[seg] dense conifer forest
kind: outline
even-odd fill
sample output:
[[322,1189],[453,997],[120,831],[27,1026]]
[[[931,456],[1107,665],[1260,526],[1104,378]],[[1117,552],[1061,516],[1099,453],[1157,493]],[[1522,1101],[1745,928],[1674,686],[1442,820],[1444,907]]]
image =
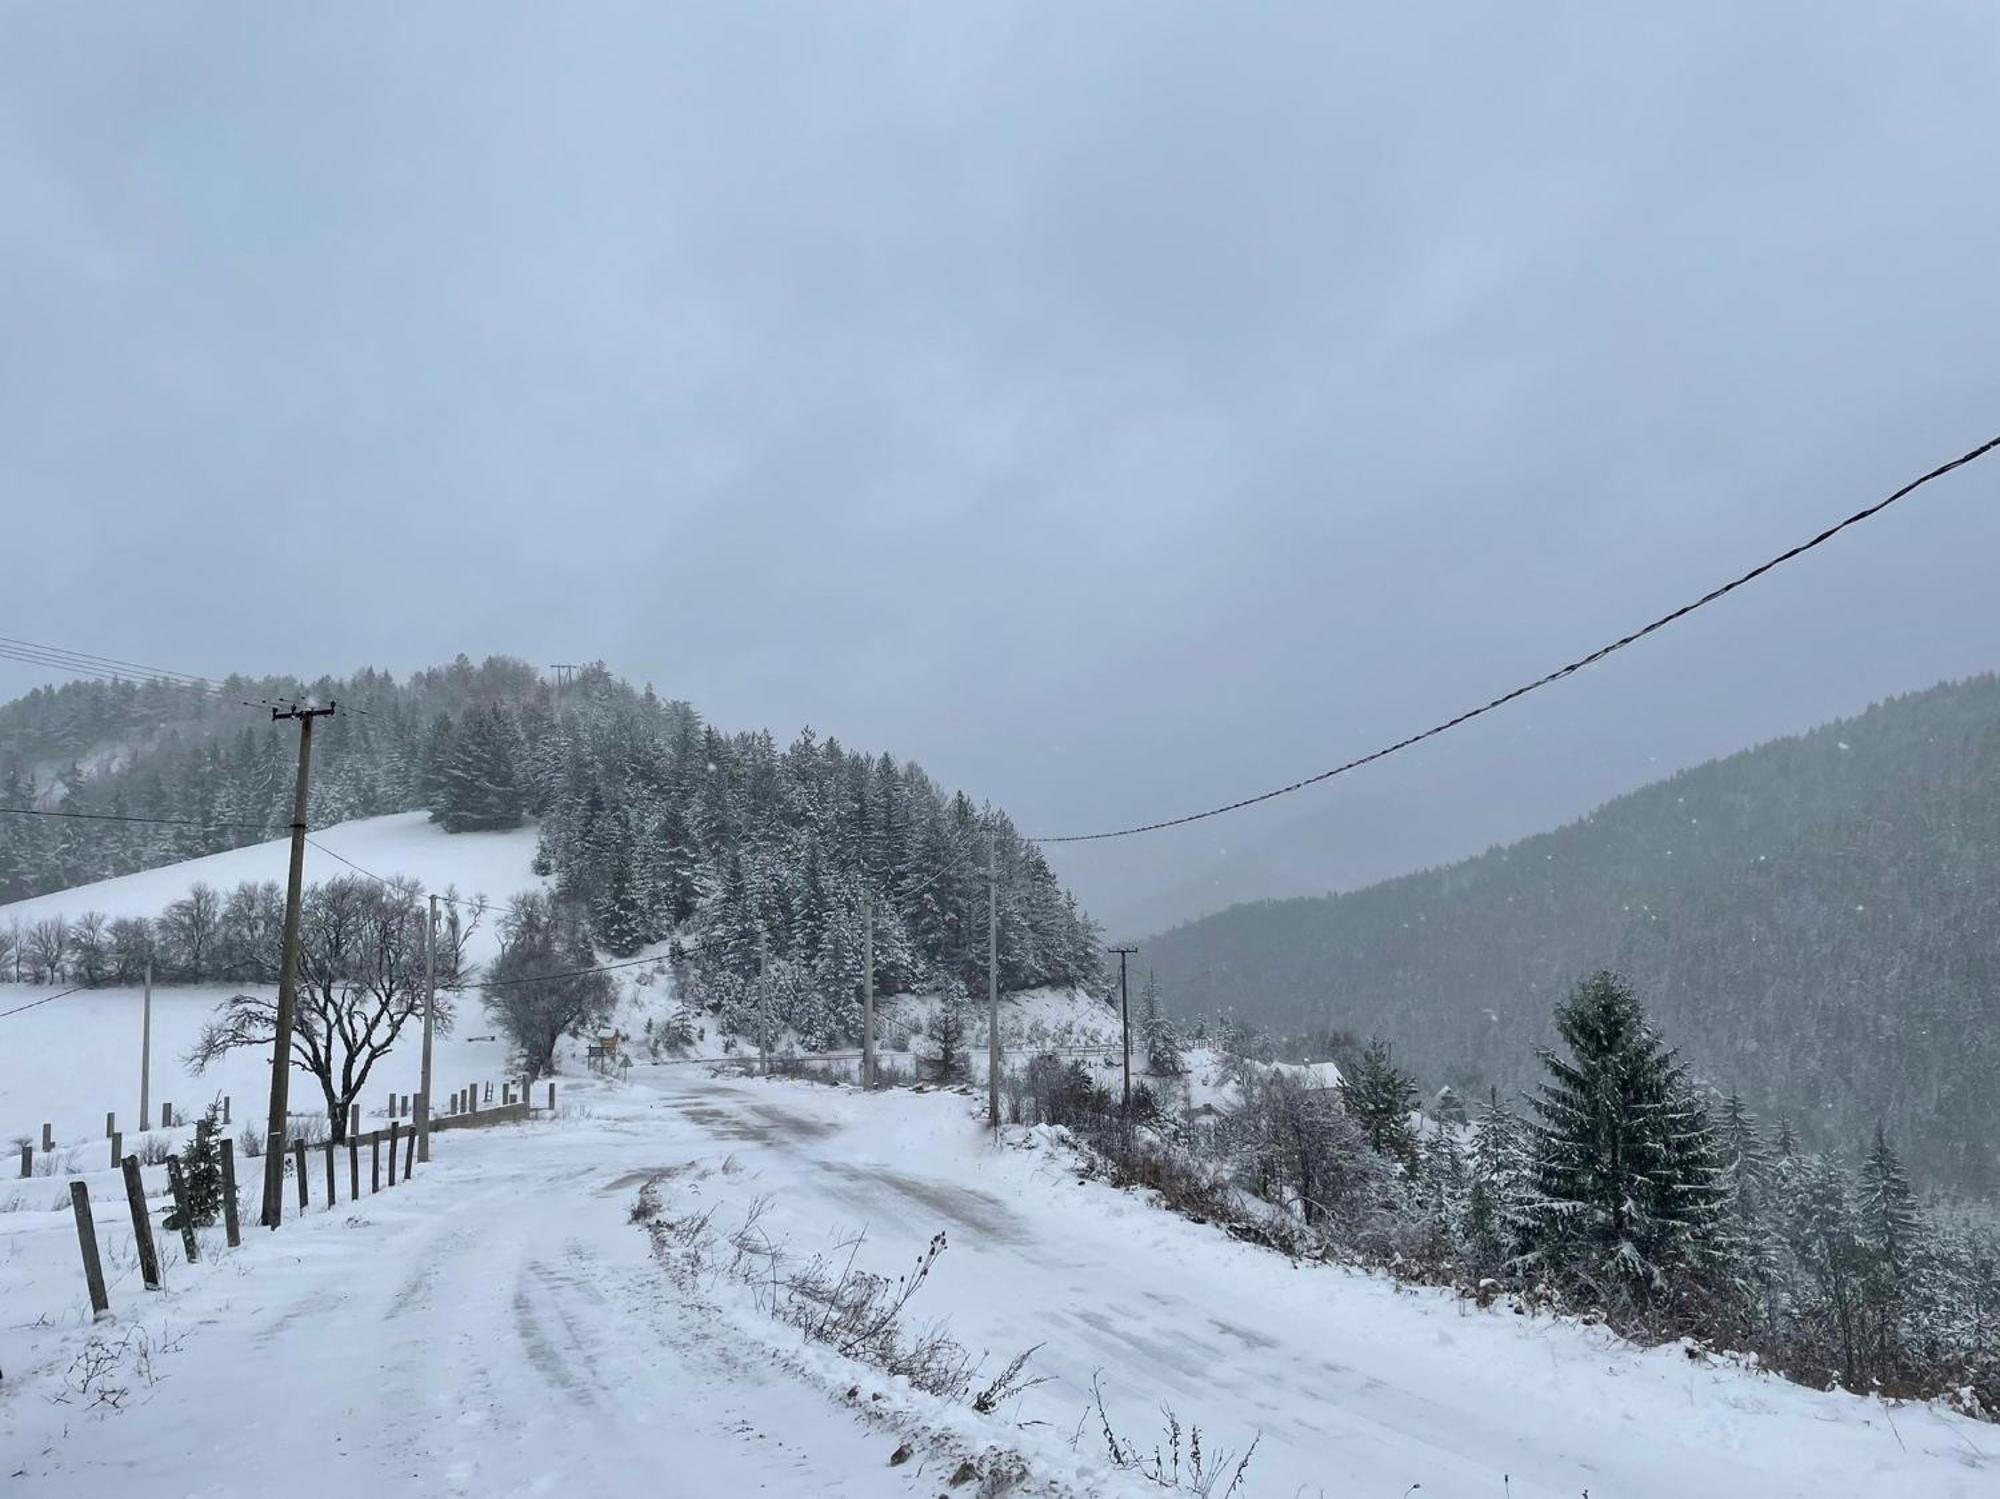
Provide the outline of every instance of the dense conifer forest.
[[315,825],[422,808],[451,833],[539,825],[538,865],[604,951],[622,956],[671,937],[707,1003],[725,1009],[750,976],[766,969],[789,1026],[811,1045],[851,1035],[862,965],[864,907],[873,908],[879,986],[985,985],[988,844],[997,851],[1001,981],[1006,988],[1092,983],[1098,973],[1097,933],[1033,846],[1022,841],[1003,812],[940,789],[915,763],[857,753],[807,730],[782,747],[767,732],[724,734],[692,709],[588,668],[558,690],[523,663],[497,657],[477,666],[464,659],[401,682],[377,672],[314,683],[232,680],[222,699],[163,684],[80,683],[36,691],[0,709],[0,804],[184,820],[170,825],[17,816],[0,818],[0,899],[13,899],[278,836],[289,819],[296,731],[233,699],[313,697],[345,708],[317,727],[309,820]]

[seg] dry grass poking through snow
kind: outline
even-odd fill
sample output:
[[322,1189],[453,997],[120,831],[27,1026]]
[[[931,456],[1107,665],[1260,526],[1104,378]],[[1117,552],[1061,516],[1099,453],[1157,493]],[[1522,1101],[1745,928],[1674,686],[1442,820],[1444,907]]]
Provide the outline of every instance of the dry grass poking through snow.
[[[912,1329],[907,1314],[950,1246],[945,1231],[936,1233],[908,1270],[892,1279],[858,1266],[866,1234],[800,1260],[764,1228],[771,1198],[753,1198],[733,1227],[717,1228],[718,1203],[671,1214],[666,1200],[669,1186],[708,1177],[710,1170],[679,1168],[652,1174],[637,1194],[628,1219],[647,1228],[658,1259],[679,1288],[695,1294],[723,1279],[745,1288],[758,1311],[835,1352],[905,1381],[915,1390],[991,1417],[1017,1407],[1021,1396],[1050,1380],[1028,1372],[1039,1343],[1021,1350],[995,1374],[982,1378],[983,1363],[952,1338],[944,1321]],[[1164,1491],[1216,1499],[1239,1495],[1258,1442],[1240,1454],[1205,1451],[1201,1429],[1163,1407],[1163,1436],[1148,1452],[1114,1432],[1096,1379],[1092,1385],[1097,1426],[1114,1467]],[[950,1481],[953,1487],[979,1479],[978,1495],[1013,1492],[1028,1476],[1019,1454],[988,1451],[979,1464],[965,1458]],[[1080,1451],[1088,1409],[1069,1445]],[[912,1450],[906,1442],[890,1461],[906,1461]],[[729,1175],[733,1162],[724,1160],[719,1171]]]

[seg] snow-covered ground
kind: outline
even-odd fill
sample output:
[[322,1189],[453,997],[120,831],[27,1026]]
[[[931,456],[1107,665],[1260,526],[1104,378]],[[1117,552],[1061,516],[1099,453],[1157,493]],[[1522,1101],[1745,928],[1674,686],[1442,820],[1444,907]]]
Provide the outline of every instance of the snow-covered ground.
[[[513,894],[544,885],[531,869],[538,834],[532,826],[504,832],[446,834],[421,811],[357,820],[313,831],[305,856],[305,879],[309,884],[354,873],[347,861],[381,877],[410,876],[426,890],[441,892],[454,884],[462,895],[485,894],[499,910]],[[225,894],[244,881],[287,883],[290,841],[279,839],[0,906],[0,924],[18,919],[24,926],[55,914],[72,920],[93,909],[109,917],[155,917],[200,881]],[[496,922],[489,918],[467,955],[475,962],[488,959],[497,948]]]
[[[1600,1329],[1531,1318],[1337,1269],[1299,1266],[1079,1175],[1069,1149],[1048,1131],[1010,1130],[997,1146],[978,1124],[978,1100],[958,1093],[877,1093],[717,1073],[701,1063],[639,1064],[625,1083],[566,1076],[563,1118],[439,1137],[436,1162],[404,1187],[327,1210],[317,1162],[307,1214],[230,1252],[209,1231],[204,1264],[186,1266],[171,1235],[164,1292],[138,1287],[121,1187],[101,1138],[105,1111],[136,1112],[138,993],[104,989],[0,1021],[0,1137],[56,1125],[58,1176],[0,1185],[0,1495],[525,1494],[940,1494],[961,1457],[1019,1453],[1038,1493],[1158,1493],[1110,1464],[1089,1396],[1095,1376],[1119,1434],[1150,1452],[1168,1405],[1215,1450],[1258,1443],[1242,1493],[1532,1499],[1890,1495],[1966,1499],[2000,1493],[2000,1430],[1926,1407],[1810,1391],[1732,1364],[1629,1346]],[[629,1216],[641,1183],[660,1172],[665,1213],[706,1212],[722,1233],[764,1204],[760,1227],[804,1256],[860,1240],[857,1264],[894,1277],[942,1230],[949,1246],[910,1312],[916,1324],[939,1318],[992,1369],[1029,1345],[1044,1383],[990,1416],[942,1405],[774,1323],[728,1275],[676,1281]],[[368,869],[502,898],[531,884],[532,834],[444,836],[417,816],[371,820],[314,835]],[[154,1094],[190,1112],[219,1090],[233,1094],[240,1124],[260,1113],[268,1062],[249,1051],[195,1080],[178,1063],[220,992],[159,988],[155,996]],[[282,844],[238,851],[0,910],[0,914],[155,914],[194,881],[283,878]],[[1002,1023],[1009,1050],[1110,1042],[1117,1017],[1087,996],[1043,992],[1011,1002]],[[116,1315],[92,1328],[66,1198],[67,1149],[95,1201]],[[500,1078],[507,1054],[471,1000],[439,1053],[444,1084]],[[636,1037],[673,1007],[663,975],[627,969],[620,1023]],[[1231,1090],[1214,1058],[1197,1053],[1171,1104],[1229,1106]],[[413,1034],[370,1080],[367,1107],[416,1086]],[[885,1031],[914,1028],[933,1002],[905,996],[883,1001]],[[298,1074],[293,1097],[312,1107],[318,1089]],[[0,984],[0,1010],[36,992]],[[310,850],[313,879],[342,867]],[[983,1055],[983,1019],[973,1014],[972,1056]]]
[[[330,1212],[316,1204],[303,1218],[196,1267],[170,1262],[162,1294],[138,1289],[109,1185],[92,1187],[116,1271],[107,1343],[131,1336],[108,1378],[128,1389],[122,1411],[91,1406],[77,1357],[91,1333],[68,1215],[31,1206],[0,1216],[0,1465],[24,1494],[712,1494],[738,1488],[793,1495],[940,1493],[959,1453],[1011,1449],[1050,1492],[1158,1492],[1109,1466],[1095,1417],[1081,1421],[1095,1374],[1120,1434],[1151,1448],[1167,1404],[1214,1449],[1259,1442],[1243,1493],[1356,1495],[1630,1499],[1673,1496],[1987,1496],[2000,1484],[2000,1431],[1934,1409],[1817,1392],[1671,1348],[1640,1352],[1598,1329],[1541,1321],[1325,1267],[1301,1267],[1078,1175],[1048,1132],[1013,1131],[996,1147],[962,1094],[882,1094],[642,1065],[627,1085],[569,1083],[573,1117],[440,1138],[436,1163],[413,1184]],[[1043,1384],[990,1417],[934,1403],[771,1322],[729,1276],[677,1288],[629,1217],[640,1184],[659,1171],[669,1214],[712,1208],[723,1231],[765,1199],[762,1228],[803,1255],[863,1236],[857,1263],[894,1276],[941,1230],[950,1245],[911,1310],[999,1364],[1030,1344]],[[952,1438],[889,1461],[920,1428]]]
[[[93,1161],[103,1139],[105,1113],[116,1112],[121,1130],[135,1131],[138,1118],[143,996],[138,988],[109,987],[81,992],[0,1020],[0,1144],[52,1124],[60,1147],[78,1146]],[[496,905],[542,882],[533,873],[534,831],[447,835],[418,813],[361,820],[314,832],[316,842],[382,877],[408,875],[430,889],[487,895]],[[197,1077],[183,1060],[218,1003],[245,986],[162,986],[154,990],[151,1099],[155,1113],[164,1100],[185,1117],[223,1093],[232,1097],[238,1124],[261,1117],[270,1075],[268,1053],[240,1050]],[[155,916],[201,881],[225,893],[244,880],[286,881],[290,845],[278,840],[0,906],[0,924],[99,911],[108,916]],[[509,1048],[492,1038],[493,1029],[474,997],[460,1003],[457,1023],[435,1053],[440,1091],[503,1077]],[[389,1092],[414,1093],[419,1083],[415,1028],[371,1073],[365,1108],[384,1110]],[[294,1111],[323,1110],[322,1092],[310,1075],[295,1067],[290,1087]],[[0,1010],[8,1010],[67,986],[0,983]],[[352,872],[319,848],[307,847],[306,878],[312,883]],[[473,961],[486,961],[497,949],[497,913],[487,917],[467,950]],[[9,1173],[0,1173],[0,1201],[6,1201]]]

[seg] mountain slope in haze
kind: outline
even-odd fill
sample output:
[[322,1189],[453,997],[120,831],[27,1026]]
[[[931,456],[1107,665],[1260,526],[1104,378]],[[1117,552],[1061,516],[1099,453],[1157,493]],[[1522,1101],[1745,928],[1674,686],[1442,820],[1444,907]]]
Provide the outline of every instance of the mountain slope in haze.
[[1145,948],[1171,1004],[1187,1012],[1223,1009],[1265,1025],[1384,1036],[1421,1079],[1481,1091],[1530,1083],[1556,998],[1580,975],[1611,966],[1635,981],[1656,1021],[1702,1075],[1831,1147],[1858,1145],[1880,1120],[1928,1173],[1976,1189],[2000,1186],[2000,696],[2000,679],[1987,675],[1884,702],[1855,717],[1694,768],[1614,801],[1575,823],[1465,861],[1344,894],[1243,904],[1154,938]]

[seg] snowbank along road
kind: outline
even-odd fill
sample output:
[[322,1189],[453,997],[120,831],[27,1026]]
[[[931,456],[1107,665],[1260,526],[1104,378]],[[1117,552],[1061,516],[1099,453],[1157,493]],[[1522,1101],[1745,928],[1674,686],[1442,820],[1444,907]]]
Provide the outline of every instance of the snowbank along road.
[[[1947,1413],[1804,1389],[1674,1349],[1636,1351],[1599,1330],[1532,1319],[1334,1269],[1298,1266],[1090,1181],[1048,1135],[1016,1131],[995,1147],[959,1094],[880,1093],[641,1067],[629,1086],[581,1085],[566,1118],[439,1139],[438,1160],[407,1187],[307,1216],[198,1266],[170,1263],[164,1293],[142,1293],[105,1209],[117,1319],[91,1332],[68,1216],[36,1202],[0,1216],[0,1495],[123,1496],[903,1494],[976,1493],[979,1481],[951,1482],[965,1456],[983,1473],[1024,1461],[1023,1493],[1159,1493],[1111,1464],[1090,1389],[1096,1377],[1114,1430],[1150,1454],[1168,1406],[1214,1450],[1256,1446],[1240,1494],[1523,1499],[1663,1499],[1667,1496],[1993,1496],[2000,1488],[2000,1433]],[[893,1278],[942,1230],[948,1246],[909,1311],[912,1322],[940,1320],[993,1370],[1030,1345],[1042,1383],[987,1416],[919,1394],[772,1321],[728,1275],[694,1288],[669,1275],[632,1212],[640,1187],[654,1178],[670,1216],[709,1211],[719,1231],[748,1217],[800,1259],[824,1252]]]

